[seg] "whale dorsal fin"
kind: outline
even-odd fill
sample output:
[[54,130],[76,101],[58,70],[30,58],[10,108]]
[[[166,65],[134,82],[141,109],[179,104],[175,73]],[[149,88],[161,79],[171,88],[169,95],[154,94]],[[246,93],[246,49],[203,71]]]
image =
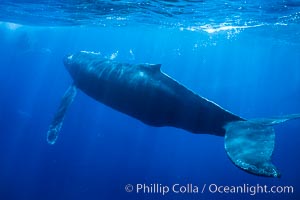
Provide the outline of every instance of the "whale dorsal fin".
[[154,72],[160,72],[161,64],[154,64],[144,63],[146,64],[141,64],[138,66],[143,67]]
[[160,71],[161,65],[162,64],[149,64],[149,67],[154,70],[156,71]]

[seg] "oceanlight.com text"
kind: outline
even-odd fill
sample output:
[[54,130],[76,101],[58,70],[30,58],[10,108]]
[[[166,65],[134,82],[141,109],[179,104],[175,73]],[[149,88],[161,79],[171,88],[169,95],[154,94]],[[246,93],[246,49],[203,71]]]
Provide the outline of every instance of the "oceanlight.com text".
[[125,191],[129,193],[144,194],[153,194],[166,195],[170,193],[177,194],[201,194],[205,193],[218,194],[248,194],[252,196],[259,194],[294,194],[294,186],[272,186],[256,184],[256,185],[245,184],[239,185],[220,185],[212,183],[213,184],[190,184],[192,183],[186,184],[182,184],[176,183],[171,185],[155,183],[151,184],[142,183],[138,184],[127,184],[125,187]]

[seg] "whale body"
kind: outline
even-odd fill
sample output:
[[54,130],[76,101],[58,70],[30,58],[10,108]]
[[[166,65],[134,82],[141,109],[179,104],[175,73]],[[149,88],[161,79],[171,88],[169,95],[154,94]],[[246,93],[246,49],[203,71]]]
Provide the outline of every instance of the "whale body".
[[75,54],[69,55],[64,58],[64,65],[73,79],[73,83],[65,94],[51,124],[47,135],[47,139],[50,144],[54,144],[61,128],[66,111],[76,95],[76,88],[78,88],[92,98],[112,108],[137,119],[148,125],[159,127],[166,126],[170,126],[183,129],[196,134],[203,133],[211,134],[225,137],[225,148],[228,155],[235,165],[248,172],[258,175],[276,177],[281,176],[276,168],[271,162],[271,158],[274,147],[275,134],[272,126],[290,119],[300,118],[299,114],[267,119],[246,120],[226,110],[215,103],[195,93],[162,72],[160,64],[135,64],[121,63],[105,58],[97,53],[82,51]]
[[80,89],[91,97],[119,111],[127,114],[151,126],[171,126],[184,129],[190,132],[197,133],[209,133],[224,136],[225,132],[222,126],[231,121],[242,120],[241,118],[223,109],[216,104],[196,94],[165,74],[160,71],[161,65],[147,64],[139,64],[135,65],[124,63],[120,63],[108,59],[104,59],[96,54],[91,54],[82,53],[69,56],[64,59],[64,63],[72,78],[76,87]]

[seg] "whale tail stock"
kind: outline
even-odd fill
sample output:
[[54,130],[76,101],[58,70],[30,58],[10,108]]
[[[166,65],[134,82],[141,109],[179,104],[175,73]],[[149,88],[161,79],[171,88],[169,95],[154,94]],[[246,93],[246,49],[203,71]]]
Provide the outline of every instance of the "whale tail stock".
[[234,164],[240,168],[250,173],[262,176],[275,177],[280,177],[280,174],[276,167],[272,164],[271,159],[274,147],[275,141],[275,134],[273,126],[274,125],[282,123],[292,119],[300,118],[300,114],[292,114],[279,117],[261,119],[257,119],[246,121],[235,121],[227,123],[224,127],[226,131],[225,136],[225,149],[229,157]]

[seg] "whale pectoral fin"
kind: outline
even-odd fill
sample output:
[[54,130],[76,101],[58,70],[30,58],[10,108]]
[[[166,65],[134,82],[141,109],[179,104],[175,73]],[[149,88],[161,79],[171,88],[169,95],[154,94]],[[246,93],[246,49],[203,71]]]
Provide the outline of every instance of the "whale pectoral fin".
[[237,121],[228,123],[224,127],[226,131],[225,136],[225,149],[229,157],[235,165],[246,171],[257,175],[273,177],[280,177],[280,173],[276,168],[271,162],[271,157],[273,152],[275,141],[275,134],[274,130],[272,126],[281,123],[285,122],[289,120],[300,118],[300,114],[293,114],[279,117],[268,118],[262,119],[256,119],[249,121]]
[[73,101],[75,97],[77,92],[76,87],[73,83],[67,90],[64,95],[61,101],[58,109],[54,117],[47,133],[47,140],[49,144],[53,144],[56,142],[58,135],[59,132],[62,126],[65,114],[68,108]]

